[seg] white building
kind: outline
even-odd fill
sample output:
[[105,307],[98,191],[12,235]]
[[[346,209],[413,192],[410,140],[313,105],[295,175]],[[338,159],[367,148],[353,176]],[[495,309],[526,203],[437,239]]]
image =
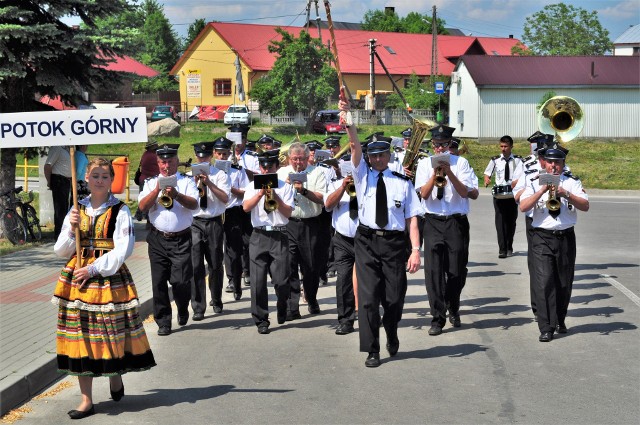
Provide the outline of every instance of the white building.
[[640,24],[629,28],[621,35],[614,41],[614,56],[640,56]]
[[559,96],[568,96],[576,99],[584,111],[585,125],[579,138],[640,138],[640,56],[475,56],[467,55],[460,58],[452,75],[449,108],[449,125],[457,129],[455,133],[456,137],[496,140],[506,134],[519,139],[528,137],[537,130],[537,113],[540,102],[547,93],[552,92]]

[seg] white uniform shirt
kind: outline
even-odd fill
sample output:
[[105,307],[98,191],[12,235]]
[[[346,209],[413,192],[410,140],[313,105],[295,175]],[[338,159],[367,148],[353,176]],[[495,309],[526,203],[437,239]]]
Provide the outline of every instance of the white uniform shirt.
[[[454,188],[451,182],[447,178],[447,183],[445,187],[442,199],[437,199],[437,188],[435,187],[426,199],[422,199],[422,204],[427,213],[446,216],[454,214],[467,214],[469,210],[469,202],[468,198],[462,198]],[[477,187],[477,179],[474,172],[469,163],[465,158],[454,155],[450,155],[450,168],[454,175],[468,188]],[[416,188],[421,188],[431,177],[434,173],[434,169],[430,161],[419,161],[416,173],[415,184]]]
[[[255,173],[260,173],[259,163],[258,158],[256,154],[245,149],[238,160],[238,165],[242,166],[245,169],[251,171]],[[232,153],[235,155],[235,152]]]
[[489,162],[487,167],[484,172],[484,175],[491,177],[495,172],[495,185],[510,185],[511,182],[520,178],[523,173],[523,167],[521,159],[512,154],[509,158],[508,165],[509,163],[510,176],[509,181],[505,180],[505,167],[507,162],[502,154],[497,158],[492,158]]
[[[264,208],[264,203],[265,197],[263,196],[255,207],[251,211],[251,219],[253,227],[270,226],[286,226],[289,220],[277,210],[270,213],[267,213]],[[288,184],[283,180],[279,179],[278,182],[278,188],[274,189],[275,192],[280,198],[284,204],[289,205],[292,209],[294,206],[294,195],[295,191],[292,185]],[[252,181],[245,188],[245,199],[251,199],[262,189],[255,189]]]
[[[241,189],[242,190],[249,184],[249,180],[244,168],[236,169],[238,168],[231,167],[229,170],[229,175],[231,188]],[[229,200],[227,203],[227,208],[241,206],[243,201],[243,197],[230,193]]]
[[[129,208],[125,203],[118,212],[113,235],[114,249],[107,251],[93,262],[92,265],[99,274],[103,276],[110,276],[116,273],[133,251],[135,241],[134,228]],[[72,232],[69,220],[69,213],[64,220],[61,232],[54,246],[54,251],[58,256],[65,257],[70,257],[75,251],[75,239],[70,237]],[[85,206],[85,212],[91,219],[91,226],[95,222],[95,218],[103,213],[111,206],[115,205],[120,201],[112,195],[111,195],[107,202],[95,209],[91,207],[90,196],[77,202]]]
[[[203,188],[206,188],[207,196],[207,208],[203,209],[199,207],[195,210],[193,210],[193,217],[210,218],[220,216],[226,209],[226,204],[219,200],[210,189],[203,185]],[[230,196],[230,191],[231,185],[230,178],[221,170],[211,165],[208,176],[210,181],[221,190],[229,196]],[[200,199],[199,195],[196,199],[199,205]]]
[[[294,190],[295,202],[295,208],[291,216],[298,219],[316,217],[322,212],[322,205],[316,203]],[[307,181],[303,183],[303,187],[310,191],[318,192],[324,195],[327,186],[324,172],[319,168],[323,167],[309,166],[304,171],[307,175]],[[290,174],[295,172],[292,166],[291,165],[281,168],[277,172],[279,179],[286,181]]]
[[[192,210],[187,209],[174,199],[172,208],[168,209],[159,204],[157,200],[153,206],[149,209],[149,219],[153,226],[160,231],[167,232],[178,232],[191,226],[193,219]],[[177,173],[177,185],[176,189],[182,194],[193,198],[197,201],[200,197],[196,186],[192,178],[181,173]],[[158,175],[145,180],[142,192],[139,193],[138,202],[148,195],[152,191],[157,187]],[[161,190],[159,197],[163,194]]]
[[[558,197],[561,203],[560,213],[555,218],[549,214],[546,203],[549,198],[549,192],[546,192],[538,201],[533,210],[533,219],[532,226],[550,230],[564,230],[574,226],[577,221],[577,209],[569,203],[567,199],[563,197]],[[573,177],[569,177],[563,174],[560,178],[559,186],[573,195],[588,200],[588,196],[584,191],[581,181]],[[534,179],[528,183],[521,197],[521,201],[531,196],[540,189],[539,179]]]
[[[328,188],[329,183],[336,179],[337,175],[334,168],[332,166],[322,163],[321,163],[316,166],[320,169],[320,170],[324,172],[325,180]],[[326,189],[325,187],[325,191],[326,193]]]
[[[412,217],[424,214],[424,210],[421,206],[413,185],[410,180],[392,174],[392,170],[388,168],[382,171],[386,188],[389,217],[385,230],[404,231],[406,226],[406,219]],[[361,224],[374,229],[381,229],[375,222],[376,206],[376,190],[379,172],[368,168],[362,157],[353,175],[358,201],[359,220]]]
[[[52,174],[60,175],[68,178],[72,178],[71,165],[70,153],[67,147],[61,146],[51,146],[45,163],[52,166]],[[76,176],[79,180],[84,180],[84,176]]]
[[[538,177],[541,168],[539,162],[536,160],[526,162],[529,164],[528,168],[524,171],[523,178],[519,179],[516,185],[513,189],[513,193],[514,195],[518,193],[523,189],[529,185],[533,179]],[[532,217],[533,213],[533,209],[532,209],[524,213],[526,217]]]
[[[359,223],[358,218],[351,219],[349,212],[349,209],[351,198],[345,191],[336,206],[331,209],[327,209],[327,211],[332,212],[332,225],[337,232],[345,236],[353,238],[355,235],[357,227]],[[341,178],[330,182],[327,192],[324,196],[325,204],[328,196],[336,191],[341,189],[343,179]]]

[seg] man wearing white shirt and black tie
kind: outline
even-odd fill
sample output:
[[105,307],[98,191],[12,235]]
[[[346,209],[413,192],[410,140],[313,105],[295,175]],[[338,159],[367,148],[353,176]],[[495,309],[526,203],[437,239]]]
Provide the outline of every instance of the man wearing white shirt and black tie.
[[[495,185],[506,189],[499,195],[495,192],[493,201],[495,213],[495,225],[497,233],[499,249],[499,258],[505,258],[513,255],[513,241],[515,233],[518,214],[518,208],[513,197],[512,189],[517,183],[523,174],[523,167],[521,157],[512,154],[513,142],[511,136],[505,135],[500,140],[499,146],[501,151],[501,155],[492,157],[484,173],[484,182],[486,187],[490,184],[491,178],[495,173]],[[502,197],[510,195],[509,197]]]

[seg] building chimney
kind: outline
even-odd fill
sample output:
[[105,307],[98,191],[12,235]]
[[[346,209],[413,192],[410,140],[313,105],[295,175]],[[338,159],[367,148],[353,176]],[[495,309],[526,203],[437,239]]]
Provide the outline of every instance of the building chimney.
[[395,13],[395,7],[390,6],[386,6],[384,12],[385,10],[385,14],[391,14]]
[[513,39],[514,35],[513,37],[513,34],[509,34],[508,38],[511,39]]

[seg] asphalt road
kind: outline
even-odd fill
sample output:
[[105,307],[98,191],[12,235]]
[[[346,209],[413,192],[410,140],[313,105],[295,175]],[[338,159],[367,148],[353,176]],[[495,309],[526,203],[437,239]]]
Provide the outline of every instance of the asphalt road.
[[[280,325],[273,323],[271,335],[259,335],[251,320],[248,289],[238,303],[225,293],[225,311],[215,317],[210,309],[204,321],[178,328],[170,337],[158,337],[153,322],[146,327],[158,366],[147,372],[125,375],[126,396],[119,404],[110,400],[107,379],[96,379],[94,389],[97,414],[88,420],[93,424],[257,423],[310,424],[516,423],[637,424],[640,417],[640,335],[638,328],[640,321],[640,198],[591,195],[591,212],[579,214],[577,271],[567,324],[570,332],[549,343],[538,343],[539,332],[530,311],[524,221],[519,219],[514,257],[498,260],[491,199],[485,191],[473,204],[471,216],[471,249],[468,280],[463,292],[461,329],[446,327],[442,336],[427,336],[430,319],[422,270],[410,277],[404,315],[399,330],[400,352],[394,359],[381,352],[382,366],[374,370],[363,367],[366,354],[358,352],[358,335],[336,336],[335,282],[321,288],[318,295],[323,314]],[[66,378],[71,387],[26,404],[30,408],[19,424],[67,423],[66,412],[76,406],[80,392],[75,378]],[[271,309],[276,307],[271,290]]]

